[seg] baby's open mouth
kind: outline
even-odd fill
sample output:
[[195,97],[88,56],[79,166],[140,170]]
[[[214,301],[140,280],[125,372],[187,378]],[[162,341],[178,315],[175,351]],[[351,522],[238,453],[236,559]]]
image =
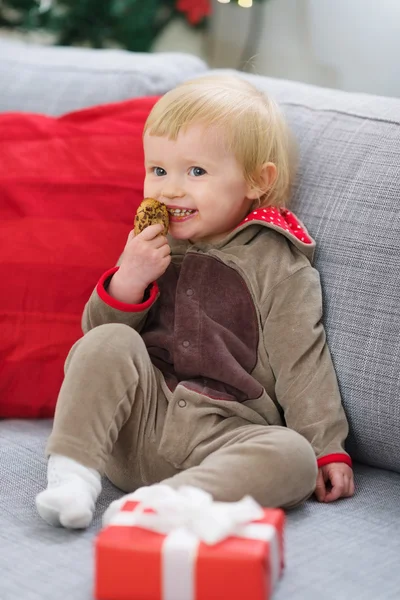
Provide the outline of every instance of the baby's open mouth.
[[177,217],[182,216],[187,216],[192,214],[196,212],[196,210],[194,209],[174,209],[168,208],[168,213],[172,215]]

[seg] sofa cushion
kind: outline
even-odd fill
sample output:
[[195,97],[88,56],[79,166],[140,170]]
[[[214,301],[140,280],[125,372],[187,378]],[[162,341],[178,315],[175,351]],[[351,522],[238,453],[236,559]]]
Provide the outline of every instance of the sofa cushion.
[[301,160],[299,174],[294,191],[292,208],[305,223],[317,243],[316,266],[320,272],[324,295],[324,317],[328,339],[336,369],[346,412],[350,422],[348,449],[354,459],[400,472],[400,224],[399,213],[400,191],[400,99],[374,97],[369,95],[345,93],[296,83],[248,75],[251,81],[277,99],[282,105],[299,142]]
[[84,305],[102,272],[114,264],[123,248],[138,205],[142,199],[144,170],[142,144],[142,133],[145,120],[156,99],[152,97],[76,112],[57,119],[36,115],[8,114],[0,115],[0,374],[0,417],[44,417],[52,415],[63,376],[63,363],[72,344],[81,336],[80,321]]
[[84,48],[45,47],[16,41],[0,40],[0,112],[11,111],[35,112],[51,115],[58,115],[81,108],[143,96],[160,95],[185,80],[204,72],[207,68],[203,61],[194,56],[178,53],[141,54],[120,50],[95,50]]
[[[398,567],[400,552],[400,475],[365,466],[355,465],[356,496],[330,504],[320,504],[312,499],[303,506],[288,512],[285,537],[285,571],[272,600],[376,600],[397,600],[400,587],[400,573]],[[44,456],[44,446],[51,429],[51,421],[0,421],[0,571],[2,575],[0,586],[0,600],[88,600],[92,597],[94,561],[93,544],[95,536],[101,526],[101,516],[111,501],[122,495],[108,480],[104,480],[104,488],[99,500],[93,524],[88,530],[80,532],[50,527],[37,514],[34,503],[35,495],[46,486],[46,460]]]

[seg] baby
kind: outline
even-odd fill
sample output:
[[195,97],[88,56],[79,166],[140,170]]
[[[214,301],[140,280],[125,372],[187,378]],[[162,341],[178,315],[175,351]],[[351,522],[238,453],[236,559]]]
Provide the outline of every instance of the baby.
[[219,501],[236,501],[249,494],[266,507],[292,508],[316,493],[318,500],[327,502],[354,494],[352,463],[343,446],[349,431],[322,322],[321,286],[318,273],[311,264],[316,245],[304,226],[287,207],[296,160],[289,130],[277,104],[242,79],[210,76],[185,83],[158,100],[148,118],[144,132],[145,170],[144,195],[166,204],[170,218],[170,231],[166,238],[159,224],[149,226],[138,235],[129,234],[119,265],[103,274],[86,306],[83,317],[84,337],[74,345],[66,361],[66,373],[58,400],[53,429],[45,452],[49,455],[47,488],[36,497],[38,513],[50,524],[73,528],[87,528],[92,519],[103,473],[125,493],[159,483],[175,488],[185,485],[198,486]]

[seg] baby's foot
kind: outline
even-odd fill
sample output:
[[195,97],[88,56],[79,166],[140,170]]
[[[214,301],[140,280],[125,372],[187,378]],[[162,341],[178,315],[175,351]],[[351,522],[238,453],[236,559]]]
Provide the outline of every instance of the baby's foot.
[[79,529],[88,527],[92,520],[95,508],[95,504],[101,490],[101,475],[93,469],[87,468],[74,460],[64,456],[56,455],[51,455],[48,464],[48,484],[47,489],[37,495],[36,500],[37,509],[41,517],[48,523],[54,526],[61,526],[73,529]]

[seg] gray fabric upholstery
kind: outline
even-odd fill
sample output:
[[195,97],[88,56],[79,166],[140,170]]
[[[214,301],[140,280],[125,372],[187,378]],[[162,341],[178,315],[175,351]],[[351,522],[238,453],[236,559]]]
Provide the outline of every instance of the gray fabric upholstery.
[[82,48],[50,48],[25,44],[21,42],[0,41],[0,112],[11,111],[36,112],[52,115],[57,115],[77,109],[136,97],[162,94],[186,79],[200,74],[206,70],[206,66],[198,57],[177,53],[141,54],[118,50],[94,50]]
[[101,526],[101,514],[109,504],[122,494],[107,480],[100,497],[97,512],[91,529],[80,533],[53,528],[47,525],[37,514],[34,502],[36,494],[46,487],[46,460],[44,456],[44,445],[51,428],[51,421],[0,421],[0,588],[0,600],[90,600],[93,581],[93,537]]
[[300,160],[299,176],[295,187],[292,208],[305,223],[317,242],[316,265],[320,272],[324,293],[324,318],[329,341],[351,430],[347,449],[354,458],[367,464],[400,471],[400,182],[400,99],[382,98],[359,94],[349,94],[286,81],[250,76],[252,82],[275,97],[282,105],[299,142]]
[[[400,553],[400,475],[364,466],[356,466],[357,495],[353,498],[329,505],[321,505],[315,501],[309,501],[303,507],[288,514],[286,532],[286,569],[273,600],[398,600],[400,589],[398,565]],[[50,527],[40,519],[35,510],[34,497],[45,485],[46,462],[44,456],[44,445],[51,428],[51,421],[0,421],[0,574],[0,600],[90,600],[92,592],[94,560],[93,555],[93,540],[100,527],[101,515],[110,502],[121,494],[107,481],[100,500],[94,525],[86,532],[71,532]]]

